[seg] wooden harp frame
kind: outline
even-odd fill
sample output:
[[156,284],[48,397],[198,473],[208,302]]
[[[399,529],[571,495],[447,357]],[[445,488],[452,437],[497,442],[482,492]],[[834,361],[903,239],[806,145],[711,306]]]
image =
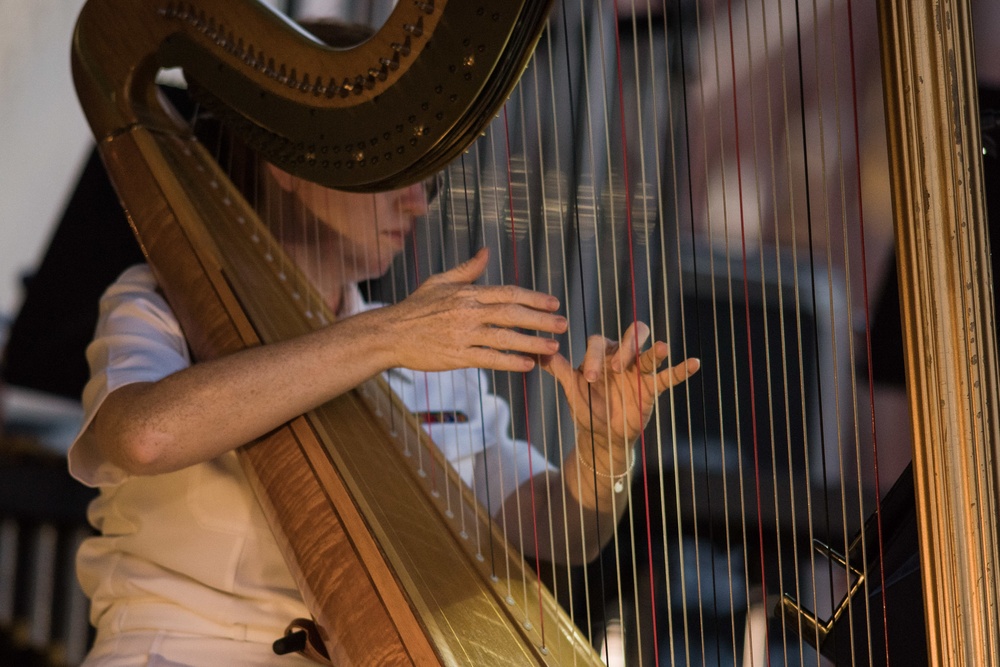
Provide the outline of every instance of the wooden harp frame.
[[[313,102],[347,118],[360,101],[372,102],[406,75],[420,51],[416,33],[431,33],[436,12],[459,11],[460,2],[399,3],[395,35],[385,31],[364,50],[345,56],[344,73],[317,79],[326,59],[339,57],[257,5],[245,7],[212,0],[140,4],[127,0],[90,0],[81,17],[72,55],[77,89],[126,212],[198,358],[210,358],[296,332],[303,325],[301,308],[274,309],[287,295],[287,283],[261,278],[275,273],[253,250],[252,217],[178,118],[159,101],[152,79],[160,67],[182,64],[210,87],[247,122],[264,128],[255,144],[292,172],[347,189],[374,190],[416,181],[448,163],[476,134],[514,84],[549,4],[532,1],[489,48],[504,77],[481,108],[458,115],[446,133],[435,105],[401,120],[405,143],[381,153],[377,169],[370,148],[383,135],[322,141],[293,133],[318,112]],[[930,662],[937,665],[995,664],[1000,648],[997,524],[1000,517],[1000,478],[995,443],[1000,442],[997,359],[976,102],[970,9],[966,0],[879,1],[908,388],[914,436],[914,465]],[[436,501],[410,471],[388,457],[354,457],[348,443],[359,438],[392,440],[393,425],[374,413],[395,414],[392,397],[377,381],[243,449],[241,454],[330,649],[334,664],[566,664],[598,660],[550,597],[529,623],[511,613],[503,592],[484,578],[456,532],[446,524],[436,526],[443,552],[427,555],[405,525],[424,525]],[[467,49],[434,47],[459,72],[472,67]],[[245,96],[257,94],[278,101],[255,118]],[[432,157],[398,169],[397,148]],[[477,617],[476,630],[465,632],[452,619],[470,615]],[[543,648],[534,627],[556,628]],[[324,146],[344,157],[323,165]],[[480,3],[502,13],[516,3]],[[364,477],[372,466],[379,468],[380,485]],[[523,567],[517,554],[504,552],[512,567]],[[250,93],[232,81],[254,78]],[[145,13],[122,33],[123,19]],[[508,41],[516,45],[514,59],[503,56]],[[488,530],[488,518],[471,517]],[[442,474],[441,484],[461,485]]]
[[999,584],[995,570],[1000,552],[997,529],[1000,512],[1000,469],[996,453],[1000,437],[1000,413],[996,337],[983,180],[981,135],[977,101],[971,8],[967,2],[883,2],[879,3],[892,189],[899,270],[907,381],[914,442],[913,456],[929,661],[933,665],[996,664],[1000,651]]
[[[348,394],[243,448],[239,453],[321,634],[333,664],[598,664],[597,655],[549,595],[539,607],[514,614],[510,590],[482,574],[490,560],[503,561],[516,573],[525,567],[519,556],[501,546],[495,554],[477,554],[454,524],[443,522],[442,500],[424,491],[425,482],[392,453],[394,437],[421,437],[420,425],[403,414],[380,379],[361,389],[369,402]],[[208,359],[315,327],[286,289],[254,243],[266,235],[260,221],[186,126],[158,97],[153,81],[160,66],[185,62],[184,53],[198,62],[214,49],[275,92],[329,107],[333,125],[344,124],[380,99],[373,91],[381,83],[375,74],[372,88],[342,96],[291,87],[279,72],[311,70],[251,59],[249,45],[267,42],[269,33],[302,57],[336,57],[328,50],[257,2],[238,8],[231,2],[140,4],[127,2],[89,2],[80,17],[72,54],[78,91],[99,142],[99,149],[146,256],[183,327],[196,359]],[[524,37],[523,14],[545,16],[545,3],[528,3],[527,13],[514,3],[486,3],[485,24],[495,42],[474,53],[498,57],[512,32],[529,46],[537,37],[538,25]],[[456,1],[459,17],[449,16],[446,2],[402,4],[389,26],[412,25],[435,12],[462,25],[469,8]],[[411,136],[458,150],[448,133],[468,134],[482,112],[474,109],[452,127]],[[383,45],[381,55],[369,52],[393,36],[382,35],[361,46],[361,54],[347,52],[347,69],[358,67],[352,58],[375,63],[402,51]],[[392,171],[358,187],[379,187],[426,178],[426,166]],[[435,467],[441,489],[468,494],[441,461]],[[161,60],[156,51],[181,34],[180,61]],[[323,168],[322,161],[275,158],[294,168]],[[493,530],[485,513],[468,510],[484,532]],[[222,32],[230,43],[248,44],[239,56],[220,43]],[[123,39],[118,32],[125,15],[138,17]],[[493,95],[502,100],[513,81],[510,77]],[[497,16],[507,19],[506,35],[496,29]],[[221,29],[222,24],[244,26],[236,34]],[[518,577],[529,588],[538,589],[533,577]],[[372,413],[395,415],[395,426]],[[414,33],[403,29],[399,41]],[[458,69],[458,81],[469,81]],[[416,61],[416,45],[408,55]]]

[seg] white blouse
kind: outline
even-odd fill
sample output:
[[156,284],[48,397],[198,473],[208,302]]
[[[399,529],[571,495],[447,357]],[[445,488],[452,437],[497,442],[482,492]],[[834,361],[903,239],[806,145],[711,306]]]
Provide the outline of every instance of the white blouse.
[[[282,634],[290,619],[309,616],[233,451],[177,472],[145,477],[130,476],[78,439],[69,450],[70,473],[84,484],[101,489],[88,511],[89,520],[101,535],[85,540],[77,556],[78,577],[92,603],[91,620],[103,635],[126,632],[159,631],[271,643]],[[529,473],[552,469],[544,457],[525,443],[508,438],[509,408],[502,399],[482,391],[486,376],[476,369],[432,374],[393,368],[385,377],[409,409],[425,416],[425,428],[484,504],[488,487],[490,507],[498,510],[504,497],[529,478]],[[154,382],[191,364],[186,341],[148,266],[142,265],[130,268],[103,295],[95,339],[87,350],[92,376],[83,393],[85,429],[107,395],[115,389],[133,382]],[[369,308],[355,288],[347,297],[344,310],[353,313]],[[469,419],[463,422],[435,419],[435,415],[458,411]],[[488,468],[503,470],[503,479],[484,483]]]

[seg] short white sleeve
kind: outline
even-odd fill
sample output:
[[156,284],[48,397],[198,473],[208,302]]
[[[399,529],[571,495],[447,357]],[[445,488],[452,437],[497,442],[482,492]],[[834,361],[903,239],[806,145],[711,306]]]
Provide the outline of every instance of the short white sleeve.
[[[101,299],[99,317],[93,342],[86,348],[91,377],[83,391],[84,418],[81,433],[86,429],[106,397],[117,388],[136,382],[153,382],[189,366],[191,362],[187,344],[177,321],[162,295],[157,290],[157,284],[148,265],[138,265],[128,269],[110,286]],[[128,476],[125,472],[88,448],[78,436],[69,451],[69,470],[74,477],[88,486],[104,486],[118,484]]]

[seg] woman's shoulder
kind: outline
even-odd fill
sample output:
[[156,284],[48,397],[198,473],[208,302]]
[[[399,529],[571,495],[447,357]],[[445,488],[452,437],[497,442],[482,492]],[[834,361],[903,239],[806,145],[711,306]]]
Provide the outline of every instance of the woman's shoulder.
[[167,307],[157,281],[149,265],[143,263],[131,266],[124,271],[111,283],[102,296],[102,304],[106,309],[109,304],[117,304],[123,301],[136,301],[141,300],[150,301]]
[[143,291],[156,292],[158,288],[158,284],[150,266],[145,263],[141,263],[130,266],[117,277],[110,287],[108,291],[116,289],[130,291]]
[[150,267],[144,263],[129,267],[107,288],[101,299],[98,326],[98,334],[120,330],[128,332],[142,331],[147,334],[152,333],[151,328],[176,337],[182,336],[179,325],[171,308],[159,288],[158,283]]

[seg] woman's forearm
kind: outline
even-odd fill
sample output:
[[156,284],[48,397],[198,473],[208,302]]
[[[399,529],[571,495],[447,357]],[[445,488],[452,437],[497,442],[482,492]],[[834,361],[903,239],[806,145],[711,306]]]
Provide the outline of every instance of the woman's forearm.
[[288,341],[251,348],[210,362],[196,364],[155,382],[125,385],[109,394],[82,438],[92,438],[105,457],[131,474],[154,474],[168,472],[210,459],[261,436],[281,424],[354,387],[390,366],[390,343],[380,331],[378,310],[344,320],[324,329]]
[[[631,476],[635,466],[623,466],[612,476],[598,473],[581,462],[580,456],[589,455],[590,439],[578,435],[577,447],[584,447],[586,452],[573,451],[565,459],[560,470],[537,475],[523,483],[520,488],[505,501],[502,511],[507,514],[507,525],[533,526],[532,530],[514,538],[526,555],[536,555],[543,560],[568,565],[584,564],[594,559],[613,536],[628,503]],[[534,507],[526,500],[533,491],[536,503]],[[536,532],[539,537],[537,545],[533,538]],[[630,457],[635,455],[634,448],[630,448]],[[515,495],[520,493],[520,503]],[[516,524],[520,512],[520,524]]]

